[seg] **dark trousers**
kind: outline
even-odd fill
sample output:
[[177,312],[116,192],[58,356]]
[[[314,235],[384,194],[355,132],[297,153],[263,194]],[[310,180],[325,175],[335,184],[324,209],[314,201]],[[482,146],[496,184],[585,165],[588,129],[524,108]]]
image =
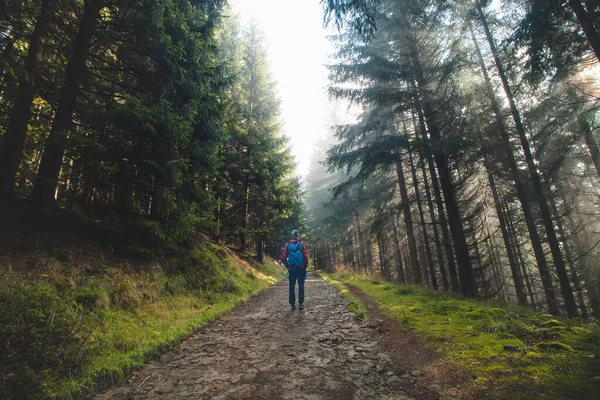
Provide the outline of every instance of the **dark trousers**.
[[294,306],[295,302],[295,288],[296,280],[298,283],[298,291],[299,303],[302,304],[304,303],[304,285],[306,277],[306,269],[289,269],[289,303]]

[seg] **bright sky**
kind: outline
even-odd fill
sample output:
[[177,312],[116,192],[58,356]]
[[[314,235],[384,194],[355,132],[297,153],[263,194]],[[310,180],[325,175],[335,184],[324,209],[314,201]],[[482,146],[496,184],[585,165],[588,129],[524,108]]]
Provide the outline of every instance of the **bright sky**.
[[334,49],[325,37],[330,33],[322,27],[323,11],[318,0],[228,0],[233,10],[245,23],[254,20],[265,36],[272,76],[277,83],[279,96],[282,102],[282,118],[284,134],[290,138],[293,151],[297,161],[297,175],[305,177],[308,172],[308,165],[313,145],[326,134],[325,116],[328,102],[325,90],[327,82],[327,57]]

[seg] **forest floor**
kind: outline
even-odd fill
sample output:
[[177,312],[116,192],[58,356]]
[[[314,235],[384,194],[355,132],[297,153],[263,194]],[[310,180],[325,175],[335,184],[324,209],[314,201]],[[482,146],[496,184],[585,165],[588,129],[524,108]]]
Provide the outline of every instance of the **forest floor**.
[[306,309],[292,311],[287,303],[288,284],[286,280],[281,281],[233,311],[228,316],[206,327],[174,350],[164,354],[122,384],[95,395],[92,399],[203,399],[412,399],[419,400],[442,399],[466,399],[470,397],[461,390],[458,382],[447,382],[451,376],[436,356],[423,348],[413,334],[385,316],[376,305],[357,290],[352,289],[365,303],[369,311],[371,323],[365,326],[348,310],[346,301],[331,285],[326,283],[317,275],[310,273],[306,283]]

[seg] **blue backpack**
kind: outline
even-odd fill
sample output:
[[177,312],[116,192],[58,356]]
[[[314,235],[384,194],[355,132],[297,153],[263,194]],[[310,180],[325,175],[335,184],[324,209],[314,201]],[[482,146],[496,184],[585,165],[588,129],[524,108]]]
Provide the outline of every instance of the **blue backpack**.
[[288,244],[288,260],[287,258],[288,267],[297,268],[301,267],[304,263],[304,256],[302,246],[302,241],[294,242]]

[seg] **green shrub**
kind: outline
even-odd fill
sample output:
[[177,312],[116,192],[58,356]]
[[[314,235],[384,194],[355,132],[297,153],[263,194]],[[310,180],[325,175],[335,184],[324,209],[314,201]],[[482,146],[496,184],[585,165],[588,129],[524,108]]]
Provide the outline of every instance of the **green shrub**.
[[93,329],[93,322],[83,316],[82,307],[63,293],[59,294],[55,288],[46,283],[36,282],[21,285],[14,282],[5,282],[0,289],[0,366],[0,372],[3,378],[0,382],[0,398],[45,398],[59,378],[70,374],[86,361],[91,353],[88,338]]

